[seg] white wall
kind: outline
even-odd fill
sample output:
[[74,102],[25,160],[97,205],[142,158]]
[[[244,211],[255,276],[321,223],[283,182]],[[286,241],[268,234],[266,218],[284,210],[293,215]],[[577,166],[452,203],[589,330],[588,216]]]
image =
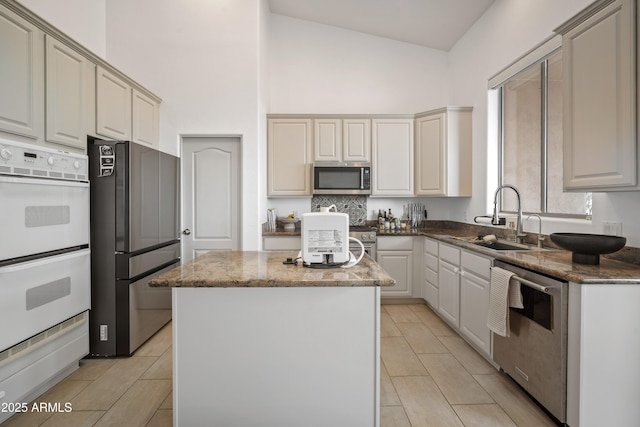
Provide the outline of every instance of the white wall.
[[106,48],[106,37],[105,28],[106,24],[105,13],[105,0],[19,0],[19,2],[56,27],[99,57],[105,58]]
[[[492,110],[487,106],[493,101],[488,98],[487,82],[489,78],[552,35],[555,28],[590,4],[592,0],[568,0],[560,2],[552,0],[498,0],[449,52],[450,104],[474,106],[473,121],[473,178],[474,186],[473,195],[466,208],[467,218],[460,219],[471,223],[473,216],[489,212],[492,207],[493,194],[497,184],[497,175],[494,171],[497,157],[497,147],[495,139],[487,136],[490,132]],[[593,194],[593,221],[545,220],[542,232],[546,234],[556,231],[569,231],[595,233],[604,233],[603,221],[622,222],[622,233],[627,239],[630,246],[640,246],[640,224],[637,220],[637,213],[640,209],[640,192]],[[538,231],[537,218],[525,224],[525,230]]]
[[270,96],[269,113],[319,113],[391,114],[414,113],[441,107],[446,100],[447,92],[447,56],[445,52],[342,29],[278,15],[272,15],[269,37]]

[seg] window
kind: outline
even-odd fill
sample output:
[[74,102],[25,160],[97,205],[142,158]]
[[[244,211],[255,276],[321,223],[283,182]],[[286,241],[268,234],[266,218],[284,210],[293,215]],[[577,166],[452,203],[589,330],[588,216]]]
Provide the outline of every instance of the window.
[[[500,120],[501,124],[499,158],[500,184],[512,184],[520,190],[522,208],[524,212],[545,214],[551,216],[563,216],[586,217],[591,215],[591,193],[563,193],[562,158],[562,54],[560,49],[555,49],[507,78],[494,88],[500,92]],[[517,204],[515,193],[508,191],[502,191],[502,211],[517,211]]]

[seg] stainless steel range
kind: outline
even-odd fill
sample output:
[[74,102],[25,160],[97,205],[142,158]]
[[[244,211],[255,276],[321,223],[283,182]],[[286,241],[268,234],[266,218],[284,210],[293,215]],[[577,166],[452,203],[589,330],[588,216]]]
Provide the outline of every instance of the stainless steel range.
[[[349,228],[349,236],[357,239],[362,242],[366,252],[372,259],[376,260],[376,247],[377,235],[375,227],[364,225],[351,225]],[[349,248],[356,256],[358,256],[361,248],[355,243],[350,243]]]

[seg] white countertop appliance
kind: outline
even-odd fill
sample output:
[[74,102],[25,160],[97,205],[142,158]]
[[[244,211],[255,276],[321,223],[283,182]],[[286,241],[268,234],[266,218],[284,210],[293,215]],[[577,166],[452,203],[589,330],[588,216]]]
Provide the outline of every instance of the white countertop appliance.
[[301,230],[302,246],[302,260],[305,265],[322,264],[328,266],[339,266],[346,263],[350,260],[349,243],[349,214],[336,212],[314,212],[302,214]]

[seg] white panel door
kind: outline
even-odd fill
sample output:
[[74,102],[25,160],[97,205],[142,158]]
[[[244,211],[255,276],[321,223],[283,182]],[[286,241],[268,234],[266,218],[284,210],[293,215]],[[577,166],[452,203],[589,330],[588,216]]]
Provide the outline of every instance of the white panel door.
[[240,250],[240,229],[241,225],[240,192],[241,164],[240,159],[240,137],[184,137],[182,141],[182,188],[183,210],[182,261],[186,262],[211,250]]

